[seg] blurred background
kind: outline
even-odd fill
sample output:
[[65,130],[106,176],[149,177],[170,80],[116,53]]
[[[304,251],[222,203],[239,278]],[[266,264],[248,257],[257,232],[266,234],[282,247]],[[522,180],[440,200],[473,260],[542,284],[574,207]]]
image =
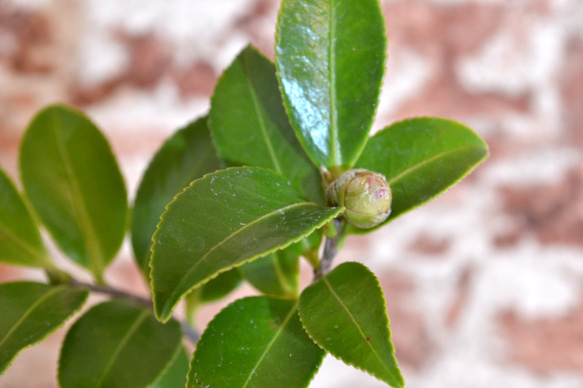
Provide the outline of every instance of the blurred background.
[[[464,181],[434,201],[367,236],[350,238],[338,261],[355,260],[363,262],[377,274],[385,291],[393,338],[408,388],[583,388],[583,2],[579,0],[383,0],[389,41],[389,58],[375,130],[410,116],[442,116],[463,122],[480,134],[490,145],[491,157]],[[215,81],[237,54],[249,41],[272,59],[279,0],[0,0],[0,165],[17,181],[17,149],[23,131],[35,112],[48,103],[62,102],[79,107],[105,132],[117,156],[132,197],[149,160],[168,135],[206,112]],[[56,365],[64,328],[43,343],[22,352],[0,380],[0,387],[56,388]],[[314,381],[312,388],[385,387],[379,381],[328,356]],[[126,243],[115,263],[106,274],[106,280],[119,287],[146,293]],[[0,265],[0,281],[44,278],[40,272]],[[203,309],[200,326],[204,326],[224,304]],[[254,292],[246,285],[233,298]]]

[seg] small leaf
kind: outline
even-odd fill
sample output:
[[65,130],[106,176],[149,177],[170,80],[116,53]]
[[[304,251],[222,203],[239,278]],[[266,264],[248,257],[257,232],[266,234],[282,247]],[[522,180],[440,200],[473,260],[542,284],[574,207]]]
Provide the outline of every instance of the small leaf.
[[185,387],[187,379],[187,375],[189,370],[189,359],[183,346],[171,364],[155,383],[149,386],[149,388],[168,388]]
[[124,183],[115,159],[107,141],[99,130],[81,113],[68,107],[54,105],[40,111],[30,124],[23,138],[20,151],[20,165],[23,185],[32,205],[61,249],[75,262],[92,271],[96,278],[100,279],[104,269],[118,251],[125,234],[126,227],[127,201]]
[[216,278],[214,278],[203,285],[195,289],[188,295],[188,299],[196,304],[212,302],[224,297],[239,286],[243,280],[237,268],[235,268],[219,274]]
[[165,325],[157,321],[150,310],[119,300],[112,300],[95,306],[82,316],[71,328],[66,335],[61,352],[58,373],[59,384],[62,388],[143,387],[155,381],[169,364],[181,345],[182,334],[180,324],[173,319]]
[[[460,180],[488,156],[488,149],[483,140],[470,129],[454,121],[437,118],[415,118],[396,123],[378,133],[370,139],[356,167],[368,169],[383,174],[389,183],[392,193],[391,215],[385,223],[430,200]],[[364,233],[368,230],[351,229]]]
[[151,264],[152,291],[156,314],[163,321],[169,318],[175,305],[187,292],[227,270],[285,247],[309,234],[340,213],[343,208],[329,208],[304,200],[285,178],[273,171],[261,168],[233,168],[208,175],[194,182],[170,203],[162,217],[155,234]]
[[355,163],[365,144],[376,112],[385,63],[386,39],[384,22],[378,0],[283,0],[279,15],[276,38],[276,64],[285,104],[292,124],[303,146],[316,164],[333,170],[337,167],[350,167]]
[[4,372],[18,353],[25,348],[40,342],[60,327],[76,312],[81,308],[88,295],[88,291],[64,286],[53,287],[43,284],[31,282],[0,283],[0,375]]
[[284,108],[273,64],[253,47],[248,46],[239,55],[218,81],[211,103],[210,125],[215,143],[222,159],[232,166],[246,165],[269,168],[284,176],[311,201],[323,204],[323,197],[321,179],[319,171],[310,160],[298,141]]
[[183,189],[192,181],[221,168],[222,164],[214,151],[207,126],[207,117],[198,120],[178,131],[163,144],[150,163],[143,177],[137,192],[132,217],[132,242],[136,260],[143,273],[147,275],[149,271],[150,248],[152,243],[152,236],[166,205]]
[[294,251],[295,247],[291,246],[287,248],[276,252],[243,265],[239,268],[248,282],[256,289],[266,295],[277,297],[297,299],[299,286],[299,254]]
[[52,265],[42,242],[38,227],[15,187],[12,183],[7,175],[0,168],[0,262],[16,265],[35,267],[51,267]]
[[264,297],[250,297],[238,300],[221,311],[209,324],[197,345],[188,376],[188,388],[210,387],[251,388],[279,387],[292,388],[307,387],[322,361],[324,352],[310,340],[304,331],[299,320],[296,301],[275,299]]
[[372,272],[361,263],[349,262],[340,265],[327,275],[305,289],[300,296],[299,311],[302,324],[312,339],[325,350],[346,363],[363,370],[384,381],[395,388],[404,386],[404,382],[398,367],[390,337],[389,322],[386,312],[385,301],[378,281]]

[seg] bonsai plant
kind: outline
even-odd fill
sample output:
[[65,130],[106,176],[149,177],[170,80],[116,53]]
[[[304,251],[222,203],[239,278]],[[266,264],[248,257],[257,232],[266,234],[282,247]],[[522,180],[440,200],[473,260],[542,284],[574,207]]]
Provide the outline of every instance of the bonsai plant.
[[[83,113],[62,105],[47,106],[32,119],[20,143],[20,176],[24,191],[21,195],[6,174],[0,171],[0,262],[45,270],[47,283],[24,281],[0,284],[0,372],[4,371],[21,349],[39,342],[79,312],[91,291],[112,297],[80,314],[67,333],[60,354],[58,377],[60,387],[307,387],[327,352],[397,388],[405,385],[395,357],[382,290],[375,275],[359,261],[333,266],[334,257],[349,235],[370,233],[442,193],[488,156],[487,145],[465,125],[441,118],[415,118],[395,123],[369,138],[379,96],[387,53],[384,23],[378,0],[283,0],[277,23],[275,64],[250,45],[240,52],[216,84],[209,113],[174,133],[157,152],[143,175],[130,216],[125,185],[105,136]],[[103,272],[116,256],[129,225],[136,264],[151,288],[151,301],[108,287]],[[243,281],[248,281],[261,295],[236,300],[213,318],[198,340],[195,315],[200,305],[225,297]],[[93,283],[83,283],[53,264],[39,234],[39,222],[69,259],[92,274]],[[314,269],[313,282],[301,291],[298,282],[299,262],[303,257]],[[173,313],[182,300],[187,322],[180,322]],[[183,345],[184,336],[197,343],[191,358]]]

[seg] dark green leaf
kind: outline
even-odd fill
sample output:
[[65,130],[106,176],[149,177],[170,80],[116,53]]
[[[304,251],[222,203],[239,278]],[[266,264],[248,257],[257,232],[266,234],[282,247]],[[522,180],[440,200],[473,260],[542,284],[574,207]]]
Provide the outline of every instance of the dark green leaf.
[[274,299],[266,297],[251,297],[236,301],[220,312],[209,324],[197,345],[189,374],[187,388],[209,387],[250,388],[283,387],[288,388],[307,387],[321,363],[324,352],[310,340],[302,328],[297,312],[297,301]]
[[327,275],[305,289],[300,296],[299,311],[302,324],[312,339],[325,350],[346,363],[363,370],[384,381],[393,387],[404,387],[404,382],[398,367],[390,337],[389,322],[386,312],[385,301],[378,281],[372,272],[360,263],[351,262],[340,265]]
[[157,321],[150,309],[139,307],[121,300],[112,300],[95,306],[82,316],[71,328],[67,334],[61,351],[58,374],[59,383],[62,388],[143,387],[154,382],[162,373],[169,364],[181,345],[182,334],[180,324],[173,320],[164,325]]
[[30,213],[15,187],[7,176],[4,171],[0,170],[0,262],[16,265],[35,267],[48,267],[52,266],[42,242],[38,228]]
[[384,174],[392,190],[392,210],[387,222],[428,201],[444,191],[468,174],[476,166],[488,156],[488,148],[481,138],[468,128],[451,120],[436,118],[415,118],[396,123],[378,133],[370,139],[356,166]]
[[132,243],[137,261],[144,274],[148,274],[149,270],[150,249],[152,242],[152,236],[167,203],[191,182],[201,177],[205,174],[221,168],[221,162],[216,155],[212,145],[205,118],[198,120],[175,133],[172,137],[168,139],[156,154],[147,169],[140,184],[136,197],[132,217]]
[[267,295],[278,297],[297,299],[299,286],[299,254],[293,251],[295,247],[291,246],[287,248],[276,252],[243,265],[239,268],[248,282],[259,291]]
[[29,126],[22,141],[20,152],[20,165],[23,185],[32,205],[51,234],[63,251],[77,263],[90,269],[99,280],[104,269],[117,252],[125,235],[127,207],[126,193],[123,180],[109,144],[100,131],[80,112],[63,106],[53,105],[39,112]]
[[219,274],[216,278],[214,278],[203,285],[193,290],[188,296],[189,299],[196,304],[205,303],[215,301],[224,297],[239,286],[242,282],[241,276],[237,268],[232,269]]
[[309,234],[340,213],[343,208],[327,208],[312,202],[306,202],[285,178],[271,170],[260,168],[233,168],[208,175],[194,182],[170,203],[162,217],[155,234],[151,264],[152,291],[156,314],[163,321],[169,318],[175,305],[189,290],[206,282],[222,272],[285,247]]
[[385,63],[386,40],[384,22],[378,0],[283,0],[279,16],[276,39],[276,63],[285,103],[292,124],[302,144],[315,163],[329,168],[353,166],[366,142],[376,110]]
[[181,348],[169,367],[158,379],[155,383],[149,386],[149,388],[170,388],[185,387],[187,379],[187,375],[189,370],[189,360],[184,348]]
[[44,284],[29,282],[0,283],[0,374],[6,369],[17,354],[22,350],[27,347],[40,342],[64,324],[66,320],[81,308],[88,295],[86,290],[76,289],[66,286],[52,287]]
[[232,166],[246,165],[270,168],[284,176],[310,200],[317,203],[323,203],[323,197],[320,173],[310,160],[297,139],[284,109],[273,64],[252,47],[248,45],[225,72],[218,82],[211,102],[210,125],[215,143],[222,159]]

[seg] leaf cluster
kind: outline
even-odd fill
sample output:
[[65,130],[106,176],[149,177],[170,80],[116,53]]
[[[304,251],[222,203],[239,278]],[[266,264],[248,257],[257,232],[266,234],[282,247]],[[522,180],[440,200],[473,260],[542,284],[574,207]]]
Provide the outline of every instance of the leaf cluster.
[[[332,268],[332,260],[348,235],[368,233],[431,199],[459,181],[488,155],[487,145],[463,124],[440,118],[415,118],[396,123],[369,137],[379,97],[386,56],[384,20],[377,0],[283,0],[277,26],[275,64],[250,45],[241,51],[216,84],[208,115],[192,122],[169,138],[154,156],[142,178],[130,216],[125,186],[115,157],[104,135],[83,113],[62,105],[51,105],[35,115],[20,144],[20,176],[24,192],[20,193],[5,173],[0,170],[0,263],[40,268],[47,273],[48,283],[18,282],[0,284],[0,373],[6,369],[20,350],[39,342],[81,310],[90,292],[108,293],[112,298],[81,313],[66,335],[59,358],[58,375],[60,387],[274,387],[307,387],[327,353],[397,388],[405,385],[395,357],[382,289],[375,275],[360,262],[348,262]],[[346,171],[360,168],[384,176],[392,193],[391,215],[377,227],[363,230],[347,222],[345,207],[324,197],[326,187]],[[127,233],[128,223],[137,267],[152,290],[149,301],[110,288],[103,277]],[[241,299],[226,307],[208,324],[191,358],[184,349],[183,336],[192,333],[199,307],[228,295],[245,280],[255,287],[260,295]],[[39,229],[41,224],[67,258],[93,275],[93,283],[81,283],[55,266],[44,246]],[[299,261],[303,256],[314,269],[314,281],[302,291],[299,286]],[[187,322],[179,322],[173,315],[179,301],[184,301]]]

